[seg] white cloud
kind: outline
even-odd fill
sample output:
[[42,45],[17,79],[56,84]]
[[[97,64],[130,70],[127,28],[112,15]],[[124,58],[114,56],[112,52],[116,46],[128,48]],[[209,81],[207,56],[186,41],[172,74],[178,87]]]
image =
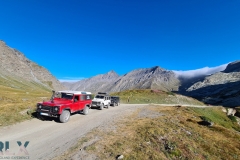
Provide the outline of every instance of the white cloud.
[[219,72],[225,70],[225,69],[228,64],[229,63],[225,64],[215,67],[206,67],[194,70],[182,71],[178,71],[174,70],[173,72],[179,77],[187,78],[191,78],[199,76],[214,74],[214,73]]
[[57,79],[61,82],[76,82],[86,78],[82,77],[64,77],[60,79]]

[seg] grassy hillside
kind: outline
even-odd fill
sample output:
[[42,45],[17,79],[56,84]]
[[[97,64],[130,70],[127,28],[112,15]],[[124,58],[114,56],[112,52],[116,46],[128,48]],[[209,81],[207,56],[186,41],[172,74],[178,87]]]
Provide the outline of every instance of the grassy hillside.
[[[185,159],[208,160],[224,159],[229,160],[240,159],[240,127],[237,122],[233,121],[223,113],[220,107],[210,108],[164,107],[160,106],[147,106],[129,116],[122,119],[114,126],[109,127],[114,129],[109,131],[100,128],[96,130],[79,140],[78,144],[74,146],[68,151],[56,159],[69,159],[83,155],[91,157],[97,157],[97,159],[102,159],[109,160],[114,159],[119,155],[123,155],[125,160],[152,159],[159,159],[163,160],[174,159]],[[202,121],[203,117],[214,123],[214,126],[208,126],[202,125]]]
[[[23,80],[19,79],[17,80],[13,78],[9,77],[0,77],[0,126],[4,126],[25,120],[31,118],[31,114],[35,109],[36,103],[50,97],[51,95],[51,91],[47,88],[40,84],[36,83],[27,82]],[[28,111],[29,109],[28,114],[27,113],[27,109]]]
[[140,104],[147,104],[151,103],[160,104],[186,104],[199,105],[203,105],[203,103],[195,99],[170,92],[168,92],[157,90],[151,90],[148,89],[144,90],[128,90],[110,94],[116,96],[120,96],[121,100],[121,103]]

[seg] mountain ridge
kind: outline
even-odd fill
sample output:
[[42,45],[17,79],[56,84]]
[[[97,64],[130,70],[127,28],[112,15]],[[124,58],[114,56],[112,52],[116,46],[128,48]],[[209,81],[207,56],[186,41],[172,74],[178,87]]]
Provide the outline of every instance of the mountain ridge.
[[[81,80],[77,82],[71,83],[64,83],[69,89],[74,90],[88,90],[95,93],[99,91],[100,90],[106,92],[116,92],[121,91],[127,89],[150,89],[154,87],[154,88],[164,90],[164,91],[177,90],[178,84],[179,83],[174,74],[172,71],[168,71],[158,66],[155,66],[150,68],[144,69],[137,69],[129,72],[121,76],[119,76],[114,70],[110,71],[105,74],[100,74],[90,78]],[[169,83],[164,83],[167,82]]]
[[193,97],[206,103],[226,106],[235,107],[240,105],[240,61],[235,61],[230,63],[229,63],[225,70],[211,75],[207,76],[201,80],[195,83],[188,88],[184,94]]
[[[149,68],[142,68],[133,70],[121,76],[118,75],[111,79],[106,80],[98,77],[103,77],[108,75],[110,71],[108,73],[99,75],[70,84],[73,85],[68,89],[75,90],[88,90],[94,93],[99,91],[106,92],[117,92],[126,90],[137,89],[153,89],[165,91],[169,91],[178,93],[195,98],[202,101],[206,103],[220,105],[231,106],[235,106],[240,105],[240,97],[235,94],[240,94],[240,90],[236,89],[240,87],[240,61],[235,61],[226,65],[222,65],[219,67],[215,67],[209,72],[199,72],[202,73],[191,77],[181,76],[173,71],[164,69],[158,66],[156,66]],[[65,85],[68,87],[70,85]],[[113,71],[111,72],[117,73]]]
[[[7,80],[10,79],[25,83],[34,86],[35,83],[35,87],[39,85],[49,90],[55,89],[57,90],[61,89],[65,89],[65,88],[48,70],[34,62],[30,60],[22,53],[16,49],[14,49],[6,45],[5,41],[0,41],[0,78]],[[6,80],[4,84],[2,82],[2,85],[7,85],[11,86],[11,83],[7,84]]]

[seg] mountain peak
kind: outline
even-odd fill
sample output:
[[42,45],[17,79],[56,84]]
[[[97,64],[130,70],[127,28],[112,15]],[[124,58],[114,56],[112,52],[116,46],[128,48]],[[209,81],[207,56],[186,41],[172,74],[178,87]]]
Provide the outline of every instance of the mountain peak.
[[164,69],[159,67],[160,66],[155,66],[151,68],[150,67],[150,72],[154,72],[152,73],[158,72],[156,73],[164,71]]
[[114,70],[110,70],[110,71],[105,74],[109,74],[107,75],[112,74],[117,75],[117,74]]
[[160,69],[160,67],[159,66],[155,66],[150,69],[152,69],[157,70],[155,69]]
[[0,40],[0,43],[7,44],[2,40]]
[[4,41],[0,40],[0,74],[9,77],[9,82],[11,78],[15,81],[19,81],[21,84],[21,81],[25,81],[26,83],[30,83],[34,82],[34,84],[39,84],[39,86],[58,90],[59,89],[64,89],[64,86],[46,69],[33,62],[27,58],[26,58],[24,54],[19,51],[8,46],[6,44]]
[[110,71],[105,74],[103,74],[102,78],[104,79],[108,79],[117,78],[120,76],[113,70]]
[[228,64],[226,68],[223,72],[227,73],[234,72],[240,72],[240,60],[238,60],[233,62],[232,62]]

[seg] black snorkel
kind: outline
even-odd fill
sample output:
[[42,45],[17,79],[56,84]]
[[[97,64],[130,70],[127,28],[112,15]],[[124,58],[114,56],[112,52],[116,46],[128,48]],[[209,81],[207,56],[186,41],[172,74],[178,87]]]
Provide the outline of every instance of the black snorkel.
[[52,91],[52,95],[51,99],[50,99],[53,104],[54,94],[55,96],[55,91],[53,89]]

